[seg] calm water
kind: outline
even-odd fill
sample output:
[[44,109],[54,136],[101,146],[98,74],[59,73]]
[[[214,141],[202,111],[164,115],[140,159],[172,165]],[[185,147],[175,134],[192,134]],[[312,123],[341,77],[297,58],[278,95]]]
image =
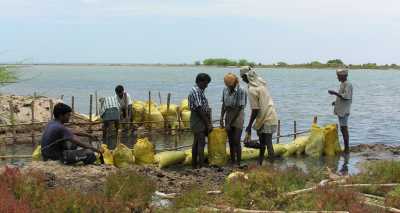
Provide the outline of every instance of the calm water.
[[[123,66],[30,66],[17,69],[22,81],[19,83],[0,88],[0,93],[9,93],[21,95],[31,95],[35,92],[40,95],[59,97],[64,94],[65,103],[70,103],[70,96],[75,95],[77,111],[88,113],[89,109],[89,94],[97,91],[100,96],[112,95],[116,84],[123,84],[134,99],[147,100],[149,90],[153,95],[153,100],[159,101],[157,92],[161,92],[164,103],[168,92],[172,93],[172,102],[178,103],[187,96],[188,92],[193,85],[196,74],[200,72],[205,72],[211,75],[212,81],[207,90],[207,94],[212,108],[214,119],[218,119],[224,74],[228,72],[238,73],[238,68],[173,67]],[[354,98],[350,120],[351,144],[365,143],[381,143],[398,145],[400,141],[400,92],[399,81],[400,71],[375,71],[355,70],[350,72],[350,79],[354,87]],[[338,121],[332,112],[331,102],[335,99],[327,94],[327,90],[332,89],[337,90],[339,85],[334,70],[282,69],[258,69],[258,73],[267,80],[282,124],[282,134],[293,132],[293,121],[297,120],[298,130],[308,129],[314,115],[317,115],[321,124],[334,123]],[[160,148],[191,143],[191,134],[185,134],[179,137],[153,136],[152,141]],[[9,148],[5,152],[9,154],[27,154],[32,152],[32,147],[27,146]],[[357,159],[350,161],[350,168],[356,164]],[[304,160],[296,160],[297,164],[308,161]],[[318,163],[322,166],[326,164],[322,161]],[[339,163],[339,159],[335,159],[335,164]],[[341,165],[344,159],[340,159]]]

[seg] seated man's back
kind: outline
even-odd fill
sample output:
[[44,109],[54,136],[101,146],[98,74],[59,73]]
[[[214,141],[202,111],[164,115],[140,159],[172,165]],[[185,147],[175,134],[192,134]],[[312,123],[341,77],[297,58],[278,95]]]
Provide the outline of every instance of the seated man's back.
[[43,134],[41,143],[42,151],[43,158],[46,160],[48,159],[55,160],[60,160],[62,157],[63,150],[64,150],[66,145],[65,145],[67,140],[71,140],[74,137],[72,132],[67,128],[59,121],[55,120],[51,120],[47,125]]

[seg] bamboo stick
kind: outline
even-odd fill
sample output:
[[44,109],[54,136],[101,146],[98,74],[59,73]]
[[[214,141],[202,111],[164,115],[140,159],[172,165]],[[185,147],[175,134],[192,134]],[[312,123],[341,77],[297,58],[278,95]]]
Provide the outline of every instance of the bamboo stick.
[[313,124],[317,124],[318,122],[318,117],[316,116],[314,116],[313,120]]
[[[16,123],[16,121],[14,113],[14,106],[12,102],[13,101],[9,101],[10,115],[10,121],[12,125],[15,125]],[[12,134],[14,143],[18,142],[17,141],[16,130],[13,126],[12,130]]]
[[162,103],[162,101],[161,92],[158,92],[159,102],[160,106]]
[[95,94],[95,111],[97,117],[99,115],[98,100],[98,93],[96,89]]
[[167,115],[165,121],[166,119],[166,124],[168,125],[166,125],[168,133],[170,133],[171,127],[169,122],[169,118],[168,114],[169,116],[170,105],[171,93],[168,93],[167,98]]
[[33,125],[35,121],[35,102],[34,99],[31,103],[31,121],[32,127],[31,125],[32,131],[31,136],[32,140],[32,144],[35,144],[35,132],[34,125]]
[[294,121],[294,139],[296,139],[297,135],[297,123],[295,119]]
[[[92,120],[93,101],[93,96],[94,95],[90,94],[89,107],[89,134],[93,133],[92,132],[92,121],[93,119]],[[89,138],[89,142],[91,145],[92,140],[93,139]]]
[[53,110],[54,104],[52,99],[50,99],[49,102],[49,106],[50,110],[49,108],[50,116],[51,119],[49,120],[53,120],[54,116],[53,114]]
[[[75,99],[73,95],[71,98],[71,102],[72,114],[74,115],[75,113]],[[72,115],[71,121],[74,122],[74,116],[73,117]]]
[[276,143],[279,144],[280,143],[281,131],[281,122],[282,121],[278,120],[278,124],[277,135],[276,140],[277,138]]

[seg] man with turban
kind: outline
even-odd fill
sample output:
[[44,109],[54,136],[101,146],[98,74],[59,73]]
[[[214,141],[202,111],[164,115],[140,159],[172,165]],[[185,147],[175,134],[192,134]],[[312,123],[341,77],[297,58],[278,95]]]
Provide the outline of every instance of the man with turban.
[[348,123],[348,119],[350,114],[350,110],[352,102],[353,88],[352,84],[347,80],[348,74],[348,69],[336,69],[337,78],[341,83],[338,92],[330,90],[328,91],[330,95],[335,95],[337,100],[331,104],[334,106],[334,114],[338,116],[339,123],[341,132],[342,132],[345,149],[344,150],[345,154],[349,154],[350,150],[349,149],[349,140]]
[[242,80],[248,84],[248,93],[250,105],[252,110],[250,118],[249,123],[246,129],[247,138],[251,135],[252,127],[256,130],[259,137],[259,147],[260,151],[258,160],[258,164],[262,165],[264,157],[266,146],[268,150],[268,157],[271,163],[274,159],[274,150],[272,144],[272,136],[276,131],[278,123],[278,119],[273,100],[268,90],[266,81],[259,77],[255,71],[250,67],[243,67],[240,69],[240,73]]
[[[247,95],[244,89],[240,87],[238,77],[232,73],[227,73],[224,78],[225,87],[222,94],[222,105],[220,123],[221,127],[225,127],[228,133],[228,138],[230,150],[230,161],[232,165],[237,164],[235,165],[240,166],[241,156],[241,147],[240,142],[243,128],[244,124],[244,109],[246,105],[247,101]],[[224,123],[224,117],[225,119],[225,126]]]

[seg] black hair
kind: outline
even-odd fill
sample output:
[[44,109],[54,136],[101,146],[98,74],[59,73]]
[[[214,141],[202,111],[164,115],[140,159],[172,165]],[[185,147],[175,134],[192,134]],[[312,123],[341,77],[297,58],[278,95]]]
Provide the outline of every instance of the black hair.
[[53,114],[55,118],[59,118],[62,115],[64,115],[68,113],[72,112],[72,108],[67,105],[63,103],[58,103],[54,106],[53,113]]
[[122,85],[118,85],[117,87],[116,85],[115,91],[116,93],[120,93],[124,91],[124,87]]
[[209,82],[211,82],[211,78],[208,74],[204,73],[199,73],[196,78],[196,83],[203,82],[211,83]]

